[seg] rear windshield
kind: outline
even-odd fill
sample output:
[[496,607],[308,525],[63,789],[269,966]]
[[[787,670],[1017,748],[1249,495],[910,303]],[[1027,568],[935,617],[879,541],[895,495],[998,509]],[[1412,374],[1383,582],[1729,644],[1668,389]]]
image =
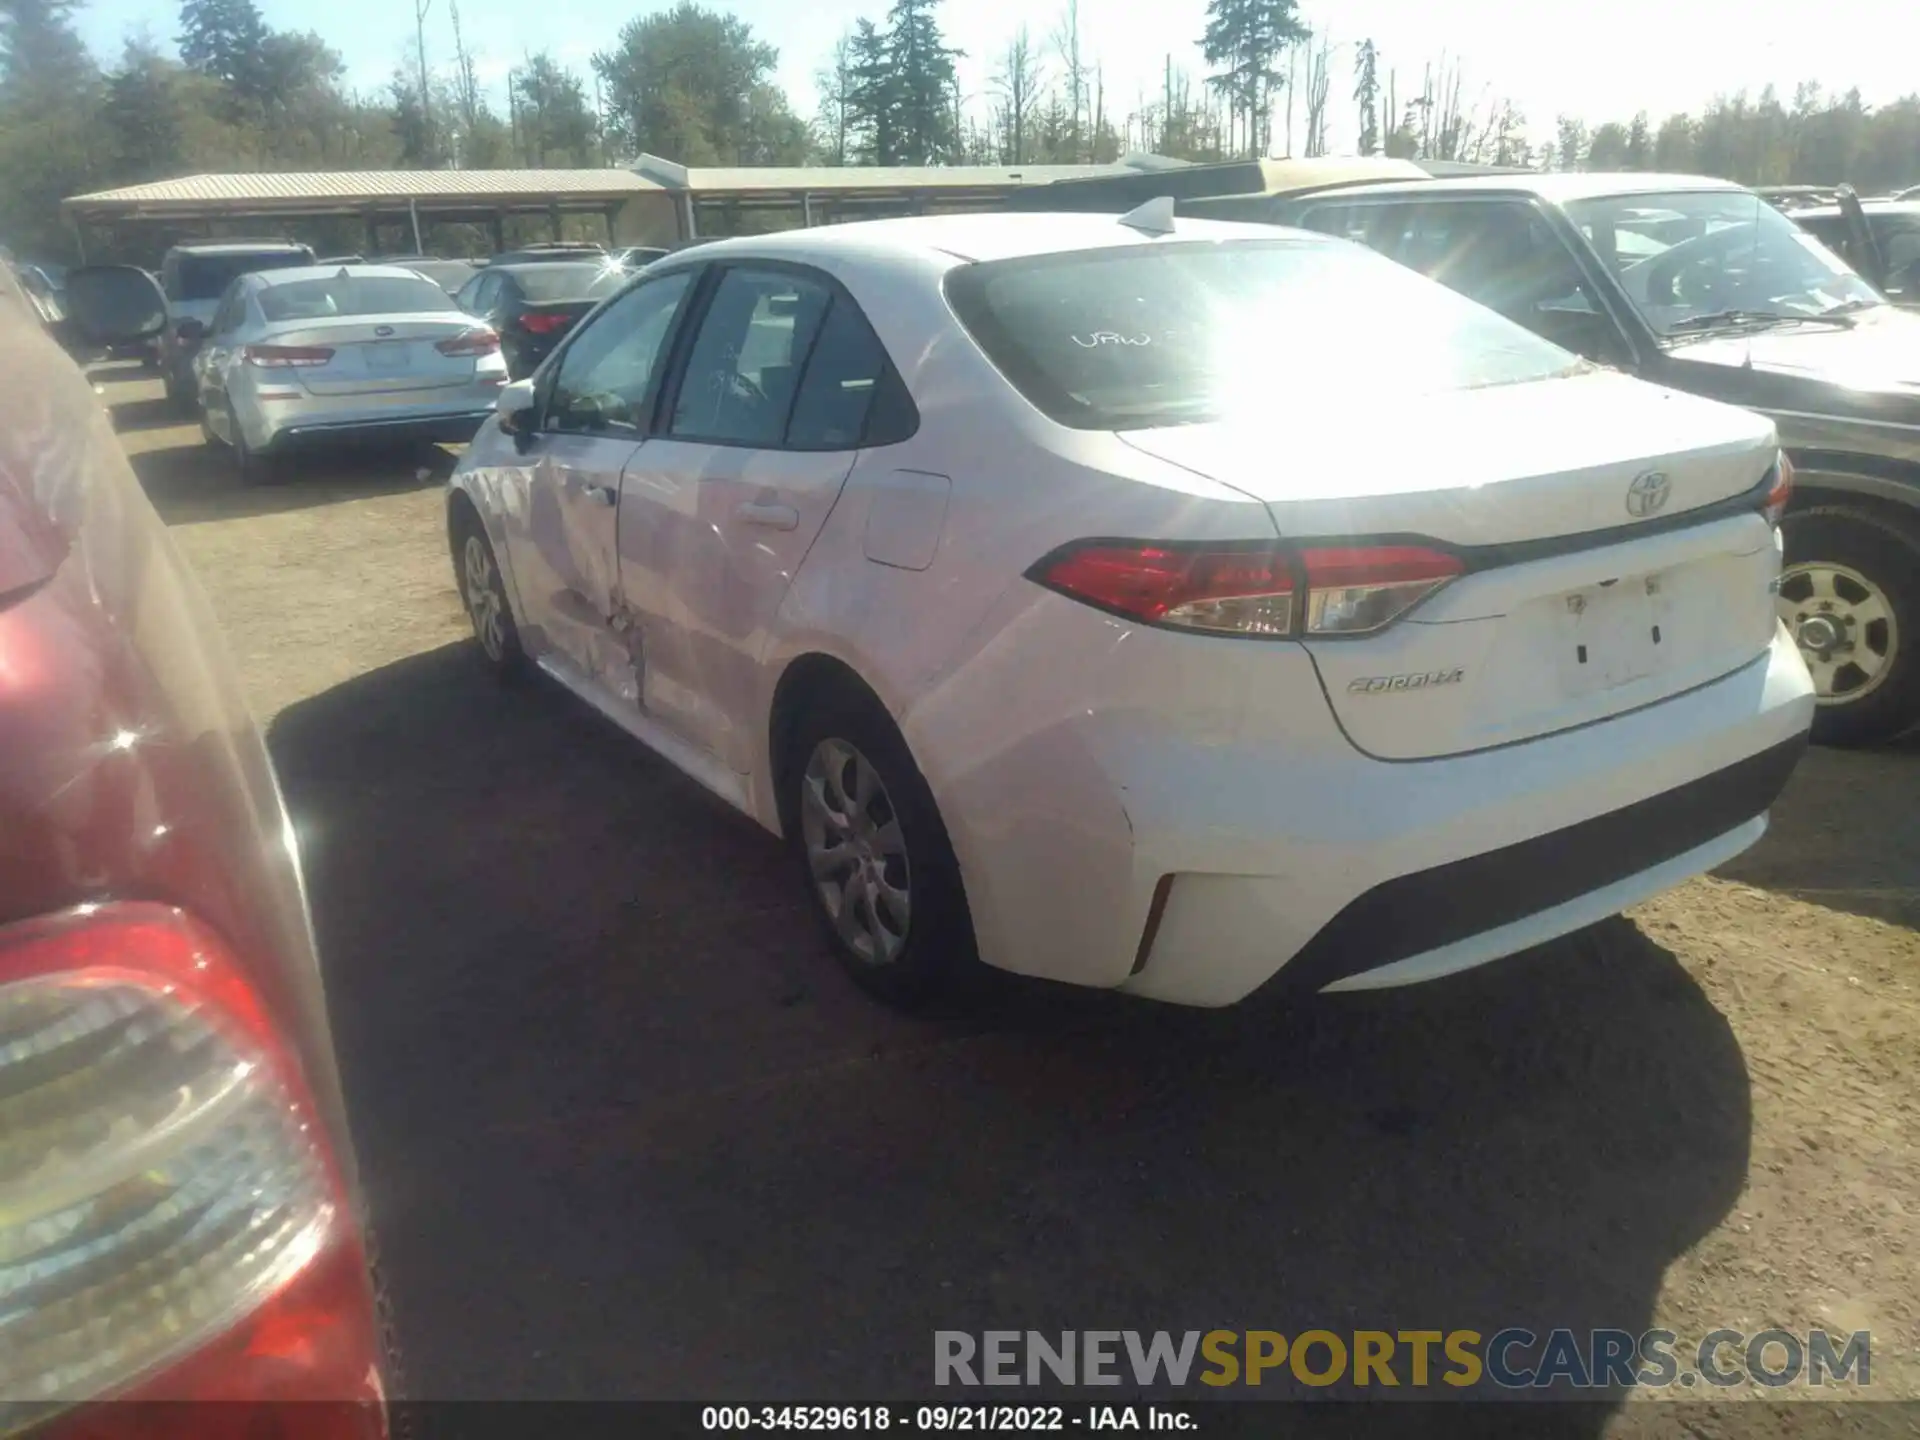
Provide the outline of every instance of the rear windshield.
[[444,289],[454,290],[459,288],[477,272],[475,267],[465,262],[456,260],[426,260],[405,263],[405,267],[415,271]]
[[332,317],[448,311],[458,308],[442,288],[423,277],[337,276],[270,286],[260,291],[259,304],[263,315],[269,322]]
[[180,256],[170,275],[166,292],[168,300],[191,302],[215,300],[221,297],[232,280],[248,273],[310,265],[314,263],[311,252],[274,251],[262,253],[228,253]]
[[985,262],[950,271],[945,288],[952,308],[995,365],[1036,407],[1060,424],[1086,429],[1116,429],[1280,415],[1296,402],[1371,412],[1398,397],[1540,379],[1585,368],[1578,358],[1472,301],[1356,245],[1304,240],[1176,242]]
[[538,303],[589,298],[595,284],[607,274],[609,267],[601,262],[546,264],[515,269],[511,273],[528,300]]

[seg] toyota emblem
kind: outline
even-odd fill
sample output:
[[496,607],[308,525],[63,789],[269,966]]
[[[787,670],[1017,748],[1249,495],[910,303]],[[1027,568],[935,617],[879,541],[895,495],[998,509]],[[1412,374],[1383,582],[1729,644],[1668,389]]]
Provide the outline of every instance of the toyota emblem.
[[387,325],[379,325],[375,327],[375,335],[379,337],[388,337],[394,334],[394,327]]
[[1635,518],[1644,518],[1655,514],[1665,507],[1670,495],[1671,487],[1668,475],[1657,471],[1648,471],[1637,476],[1628,487],[1625,502],[1628,513]]

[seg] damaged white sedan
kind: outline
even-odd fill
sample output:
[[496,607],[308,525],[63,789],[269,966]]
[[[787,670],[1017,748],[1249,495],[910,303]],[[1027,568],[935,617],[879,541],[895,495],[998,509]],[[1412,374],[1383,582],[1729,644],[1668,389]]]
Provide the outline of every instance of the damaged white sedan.
[[796,869],[841,959],[863,985],[898,1002],[926,998],[967,962],[1191,1004],[1226,1005],[1267,984],[1313,991],[1401,984],[1462,970],[1589,924],[1753,844],[1804,743],[1814,704],[1805,665],[1775,619],[1779,517],[1791,478],[1767,419],[1597,369],[1447,290],[1343,240],[1258,226],[1179,222],[1159,203],[1123,220],[1081,215],[953,216],[856,224],[714,243],[661,260],[585,320],[531,381],[510,386],[451,481],[448,520],[455,570],[484,653],[495,666],[540,669],[793,847]]

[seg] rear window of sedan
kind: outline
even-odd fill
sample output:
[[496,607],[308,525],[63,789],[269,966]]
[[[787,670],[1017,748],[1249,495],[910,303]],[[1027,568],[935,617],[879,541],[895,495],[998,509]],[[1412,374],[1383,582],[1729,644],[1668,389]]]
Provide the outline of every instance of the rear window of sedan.
[[610,273],[624,277],[624,272],[599,262],[517,267],[510,272],[528,300],[538,303],[585,299],[596,293],[593,287]]
[[1027,399],[1057,423],[1080,429],[1122,429],[1245,418],[1281,420],[1291,407],[1350,405],[1358,418],[1402,396],[1521,382],[1578,372],[1585,362],[1496,313],[1355,244],[1301,240],[1217,242],[1177,241],[984,262],[954,269],[944,282],[949,305],[992,362]]
[[451,311],[458,307],[443,289],[422,277],[334,276],[321,279],[294,281],[262,288],[259,297],[260,310],[268,322],[351,316]]

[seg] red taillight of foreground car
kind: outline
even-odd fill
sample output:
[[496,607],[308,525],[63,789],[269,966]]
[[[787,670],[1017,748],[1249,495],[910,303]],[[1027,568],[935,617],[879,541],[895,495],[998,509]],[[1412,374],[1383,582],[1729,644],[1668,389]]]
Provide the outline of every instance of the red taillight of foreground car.
[[1457,556],[1424,547],[1402,546],[1288,548],[1275,545],[1085,542],[1059,550],[1028,572],[1037,583],[1117,615],[1147,623],[1213,634],[1268,638],[1371,633],[1387,625],[1465,569]]
[[327,364],[334,356],[334,349],[326,347],[307,346],[248,345],[242,351],[245,363],[261,368],[273,369],[317,366]]
[[576,318],[572,316],[534,312],[536,313],[524,313],[517,317],[517,322],[520,328],[532,334],[546,335],[557,334],[567,329]]
[[434,348],[446,356],[476,357],[497,353],[502,349],[499,335],[492,328],[481,327],[468,330],[459,335],[437,342]]
[[1771,524],[1779,525],[1790,502],[1794,484],[1794,468],[1789,457],[1783,450],[1779,455],[1772,477],[1773,482],[1766,495],[1764,503],[1764,513]]
[[[51,1436],[292,1436],[363,1440],[385,1434],[377,1338],[364,1254],[338,1171],[298,1068],[242,968],[212,933],[177,910],[150,904],[105,905],[0,930],[0,1433],[47,1421]],[[87,1405],[105,1397],[123,1401],[226,1401],[230,1406]]]

